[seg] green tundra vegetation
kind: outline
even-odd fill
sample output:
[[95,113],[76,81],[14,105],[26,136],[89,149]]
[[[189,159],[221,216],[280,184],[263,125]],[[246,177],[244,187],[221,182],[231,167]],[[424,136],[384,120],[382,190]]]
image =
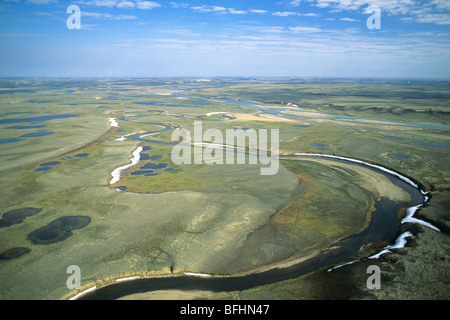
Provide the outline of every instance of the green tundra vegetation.
[[[406,207],[414,204],[411,195],[392,179],[362,166],[325,159],[295,156],[299,153],[338,155],[378,164],[399,172],[419,182],[432,198],[416,216],[440,228],[440,233],[423,225],[402,224],[398,231],[413,230],[413,245],[400,249],[377,261],[387,276],[383,291],[371,291],[366,289],[367,260],[328,272],[322,268],[300,277],[238,292],[199,293],[199,298],[284,299],[374,298],[448,298],[448,191],[450,187],[449,158],[450,83],[438,81],[323,79],[250,79],[227,78],[202,80],[179,79],[2,79],[0,89],[0,180],[3,186],[0,196],[0,270],[2,299],[56,299],[73,297],[79,291],[67,288],[67,266],[80,266],[82,289],[108,284],[123,276],[178,276],[186,272],[204,273],[228,276],[288,265],[332,247],[340,240],[367,229],[377,203],[387,198]],[[172,141],[172,134],[179,129],[193,133],[194,121],[202,121],[203,130],[214,129],[224,132],[229,129],[279,130],[279,169],[275,175],[260,175],[261,163],[249,164],[249,154],[245,164],[177,164],[172,161],[172,151],[178,141]],[[358,252],[335,265],[370,255],[396,239],[390,238],[374,243],[364,243]],[[116,168],[124,167],[117,182],[110,183]],[[142,147],[137,163],[130,165],[137,147]],[[393,213],[402,218],[405,209]],[[172,292],[172,298],[182,297],[179,292]]]

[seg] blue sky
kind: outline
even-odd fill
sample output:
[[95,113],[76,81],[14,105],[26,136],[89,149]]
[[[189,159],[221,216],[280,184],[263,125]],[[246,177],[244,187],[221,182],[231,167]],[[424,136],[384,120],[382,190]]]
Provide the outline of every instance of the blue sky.
[[[360,77],[450,78],[450,0],[301,0],[293,1],[219,0],[151,1],[129,0],[1,0],[0,5],[0,76],[99,77],[145,77],[176,76],[211,77],[215,76]],[[77,5],[81,11],[81,29],[68,30],[66,22],[70,15],[66,9],[71,5]],[[366,21],[371,15],[366,9],[372,4],[380,8],[381,29],[368,29]]]

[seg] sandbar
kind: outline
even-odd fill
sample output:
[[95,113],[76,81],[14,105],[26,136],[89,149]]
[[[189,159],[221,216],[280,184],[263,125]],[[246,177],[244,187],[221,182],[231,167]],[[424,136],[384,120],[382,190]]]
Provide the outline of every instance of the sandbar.
[[140,159],[140,152],[141,152],[143,148],[142,147],[138,147],[133,153],[133,158],[131,159],[131,163],[127,165],[122,166],[115,169],[111,174],[113,178],[111,179],[110,184],[113,184],[119,181],[120,179],[121,171],[122,171],[138,163]]

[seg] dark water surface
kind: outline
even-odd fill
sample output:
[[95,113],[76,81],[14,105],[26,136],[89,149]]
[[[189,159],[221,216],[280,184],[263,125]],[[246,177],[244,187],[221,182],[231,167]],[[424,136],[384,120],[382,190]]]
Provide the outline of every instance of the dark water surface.
[[20,123],[35,122],[42,122],[57,119],[61,119],[73,117],[76,117],[76,115],[70,114],[61,114],[59,115],[52,115],[42,116],[23,118],[16,118],[4,119],[0,119],[0,124]]
[[11,225],[17,224],[23,222],[26,218],[37,214],[43,210],[40,208],[26,207],[24,208],[17,209],[6,212],[5,212],[0,220],[0,227],[8,227]]
[[65,216],[55,220],[51,222],[47,225],[36,230],[32,232],[28,235],[28,239],[34,244],[50,244],[62,241],[68,239],[72,234],[71,230],[80,229],[85,227],[91,222],[91,218],[87,216]]

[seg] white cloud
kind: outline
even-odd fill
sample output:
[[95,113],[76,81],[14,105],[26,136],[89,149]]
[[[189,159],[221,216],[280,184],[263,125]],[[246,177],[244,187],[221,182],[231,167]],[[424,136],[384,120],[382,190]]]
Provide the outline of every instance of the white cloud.
[[289,27],[289,30],[293,32],[294,33],[309,33],[319,32],[323,31],[319,28],[313,27]]
[[82,17],[99,18],[105,17],[107,14],[92,12],[81,11],[81,15]]
[[79,4],[96,6],[103,7],[115,7],[118,1],[112,0],[92,0],[90,1],[76,1],[73,3]]
[[[137,1],[123,0],[119,1],[115,0],[79,0],[73,2],[76,4],[80,4],[88,6],[106,7],[111,8],[117,7],[122,9],[125,8],[137,8],[143,10],[148,10],[162,6],[158,3],[153,1]],[[49,1],[47,0],[28,0],[31,1]]]
[[252,9],[254,10],[248,10],[252,13],[259,14],[265,14],[269,12],[266,10]]
[[432,0],[428,3],[430,3],[430,5],[434,5],[438,10],[445,10],[450,11],[450,1],[448,0]]
[[88,17],[98,19],[118,20],[133,20],[137,18],[136,16],[128,15],[114,15],[107,13],[103,13],[91,12],[81,11],[81,16],[84,17]]
[[195,6],[190,8],[194,10],[203,13],[213,12],[218,13],[226,13],[227,9],[225,7],[217,6],[211,6],[204,5],[200,6]]
[[354,22],[361,21],[356,19],[350,18],[345,17],[340,19],[341,21]]
[[295,16],[301,15],[300,14],[296,12],[291,12],[286,11],[282,12],[276,12],[272,13],[272,15],[277,16],[281,16],[283,17],[296,15]]
[[450,14],[425,14],[418,17],[417,17],[416,21],[422,23],[432,23],[442,25],[450,25]]
[[232,8],[230,8],[228,9],[229,13],[234,14],[245,14],[248,12],[246,11],[240,10],[236,10]]
[[158,3],[151,1],[140,1],[136,2],[137,9],[147,10],[159,7],[161,7],[162,6]]
[[402,17],[401,20],[406,22],[409,21],[414,21],[420,23],[431,23],[443,25],[447,25],[450,24],[450,0],[429,0],[425,1],[413,0],[311,0],[316,7],[327,8],[337,11],[358,11],[367,14],[365,11],[369,6],[374,5],[380,8],[382,14],[395,15],[405,15],[410,17]]
[[300,4],[301,0],[292,0],[294,1],[290,1],[289,4],[291,6],[295,7],[300,6]]
[[115,20],[133,20],[138,18],[136,16],[128,15],[116,15],[118,16],[114,16],[110,19]]
[[169,5],[174,8],[187,8],[191,5],[187,3],[182,3],[170,2]]
[[269,26],[265,27],[261,27],[253,28],[255,30],[259,32],[266,33],[279,33],[284,32],[284,27],[274,26]]
[[118,9],[119,8],[134,8],[135,6],[135,4],[133,2],[129,1],[122,1],[120,2],[116,5]]

